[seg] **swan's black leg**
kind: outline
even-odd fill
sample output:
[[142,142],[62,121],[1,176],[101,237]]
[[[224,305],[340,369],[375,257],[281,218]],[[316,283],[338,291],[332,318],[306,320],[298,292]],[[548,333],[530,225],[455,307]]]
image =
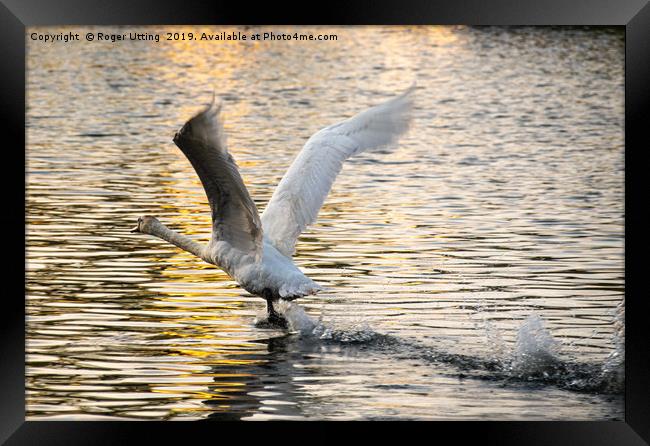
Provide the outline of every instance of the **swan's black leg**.
[[288,328],[288,323],[286,319],[276,312],[273,306],[273,297],[271,291],[266,288],[263,293],[267,304],[267,311],[268,315],[267,319],[268,323],[277,326],[284,328]]

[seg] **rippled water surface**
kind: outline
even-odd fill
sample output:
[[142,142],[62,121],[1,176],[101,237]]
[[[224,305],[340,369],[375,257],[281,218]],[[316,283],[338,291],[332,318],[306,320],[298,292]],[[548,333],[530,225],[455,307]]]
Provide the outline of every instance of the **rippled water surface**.
[[[623,419],[622,381],[624,300],[623,229],[623,104],[624,44],[622,31],[612,29],[399,27],[352,28],[248,28],[242,32],[336,33],[339,40],[324,42],[92,42],[46,43],[28,40],[27,181],[27,417],[31,419],[217,419]],[[211,227],[207,200],[193,168],[171,141],[174,132],[215,93],[222,98],[230,148],[260,211],[298,150],[313,132],[395,95],[417,79],[417,104],[413,128],[394,152],[362,155],[347,162],[313,227],[301,236],[294,261],[328,291],[284,308],[292,325],[290,332],[255,326],[265,302],[241,290],[224,272],[154,237],[129,233],[139,215],[149,214],[200,242],[208,241]],[[68,28],[34,28],[30,32],[69,32]],[[141,28],[136,31],[165,34],[164,28]],[[77,28],[80,35],[107,29]],[[170,30],[218,32],[218,28]]]

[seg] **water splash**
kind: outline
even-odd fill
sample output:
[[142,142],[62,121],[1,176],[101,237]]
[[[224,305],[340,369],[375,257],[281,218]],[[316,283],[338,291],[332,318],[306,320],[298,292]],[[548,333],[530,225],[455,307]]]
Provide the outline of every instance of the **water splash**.
[[510,362],[509,367],[514,373],[525,376],[543,375],[547,374],[560,364],[558,357],[560,343],[554,339],[550,332],[545,327],[542,318],[538,315],[534,313],[527,317],[520,327],[518,331],[515,347]]
[[303,335],[309,335],[323,322],[320,320],[316,320],[307,314],[303,307],[290,301],[281,300],[275,304],[274,308],[288,320],[290,331],[297,332]]
[[625,298],[616,307],[613,319],[614,329],[613,341],[615,348],[607,357],[603,365],[601,373],[601,379],[605,382],[614,390],[624,388],[625,374],[625,318]]
[[378,333],[371,329],[367,322],[363,320],[355,321],[345,324],[339,324],[335,327],[328,325],[323,322],[322,316],[318,319],[314,319],[306,313],[303,307],[298,304],[281,300],[275,307],[288,321],[290,331],[297,333],[304,339],[310,339],[344,344],[353,343],[369,343],[376,340],[386,338],[386,336]]
[[[514,347],[504,354],[503,347],[496,345],[492,356],[495,361],[486,363],[490,368],[493,363],[497,363],[494,378],[551,384],[569,390],[599,393],[619,393],[623,391],[624,377],[624,340],[620,337],[623,330],[623,306],[620,306],[615,321],[618,326],[614,341],[615,349],[604,363],[595,363],[581,362],[562,354],[562,343],[554,338],[546,327],[542,317],[534,313],[528,316],[519,327]],[[500,338],[494,327],[486,325],[486,338]]]
[[294,302],[279,301],[274,308],[287,319],[290,331],[298,342],[316,343],[322,346],[335,344],[342,347],[355,345],[376,346],[397,359],[412,360],[417,358],[430,364],[441,363],[455,366],[459,371],[459,375],[481,379],[504,381],[511,384],[521,383],[551,385],[568,390],[598,393],[620,393],[623,389],[623,328],[624,306],[620,306],[616,316],[618,337],[617,348],[604,363],[586,363],[567,357],[562,352],[562,343],[554,338],[541,316],[535,313],[531,314],[521,322],[514,345],[508,346],[497,327],[484,318],[484,327],[490,350],[486,356],[468,355],[448,352],[438,346],[426,345],[415,339],[403,339],[376,332],[363,320],[342,324],[324,323],[322,316],[317,319],[307,314],[304,308]]

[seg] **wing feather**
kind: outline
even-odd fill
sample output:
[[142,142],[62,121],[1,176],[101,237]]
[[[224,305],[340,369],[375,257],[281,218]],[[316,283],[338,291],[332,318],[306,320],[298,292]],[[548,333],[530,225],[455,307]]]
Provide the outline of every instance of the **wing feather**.
[[395,143],[408,129],[411,121],[415,83],[406,92],[380,105],[371,108],[339,123],[327,127],[311,136],[278,185],[261,218],[264,231],[267,238],[279,251],[288,256],[293,255],[297,238],[307,226],[315,221],[319,211],[346,159],[364,151],[385,147]]
[[262,226],[257,209],[246,188],[234,159],[227,150],[224,130],[219,116],[221,107],[213,98],[211,105],[190,119],[174,137],[174,141],[191,163],[201,181],[210,204],[213,226],[213,239],[227,241],[235,248],[247,253],[252,251],[258,259],[262,249]]

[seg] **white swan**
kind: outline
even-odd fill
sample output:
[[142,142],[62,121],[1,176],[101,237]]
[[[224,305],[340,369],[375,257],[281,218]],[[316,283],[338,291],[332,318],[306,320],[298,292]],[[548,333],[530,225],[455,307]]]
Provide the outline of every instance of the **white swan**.
[[322,205],[346,159],[364,151],[393,144],[409,128],[415,84],[403,94],[341,122],[327,127],[311,136],[280,182],[261,217],[244,184],[234,160],[226,148],[225,137],[219,114],[221,106],[213,100],[210,106],[189,120],[174,137],[174,141],[191,163],[203,184],[212,212],[212,238],[205,247],[167,228],[153,216],[139,217],[137,226],[131,231],[149,234],[163,239],[223,269],[249,293],[263,297],[267,302],[268,322],[286,326],[286,322],[274,309],[273,302],[279,299],[290,300],[318,292],[322,288],[301,272],[292,261],[297,238],[308,225],[314,222]]

